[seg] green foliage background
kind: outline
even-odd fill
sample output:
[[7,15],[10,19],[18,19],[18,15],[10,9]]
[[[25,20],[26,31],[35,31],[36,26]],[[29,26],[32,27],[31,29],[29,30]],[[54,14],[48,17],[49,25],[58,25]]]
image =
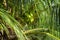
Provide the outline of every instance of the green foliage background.
[[[7,35],[6,37],[8,37],[8,39],[11,39],[10,35],[11,36],[13,37],[13,35],[12,36],[8,28],[10,28],[12,30],[12,34],[14,34],[16,35],[17,39],[15,40],[60,40],[60,21],[59,23],[60,17],[59,15],[60,11],[59,13],[60,9],[60,0],[0,0],[0,30],[3,36],[4,32],[4,30]],[[0,37],[1,40],[3,40],[3,37]]]

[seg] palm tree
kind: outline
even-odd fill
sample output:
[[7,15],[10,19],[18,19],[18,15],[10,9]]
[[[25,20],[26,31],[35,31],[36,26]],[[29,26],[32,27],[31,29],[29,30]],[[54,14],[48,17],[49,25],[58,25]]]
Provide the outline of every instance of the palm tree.
[[60,1],[58,0],[1,0],[0,3],[0,37],[1,35],[0,40],[60,40],[60,28],[59,19],[59,15],[60,11],[59,13],[60,7]]

